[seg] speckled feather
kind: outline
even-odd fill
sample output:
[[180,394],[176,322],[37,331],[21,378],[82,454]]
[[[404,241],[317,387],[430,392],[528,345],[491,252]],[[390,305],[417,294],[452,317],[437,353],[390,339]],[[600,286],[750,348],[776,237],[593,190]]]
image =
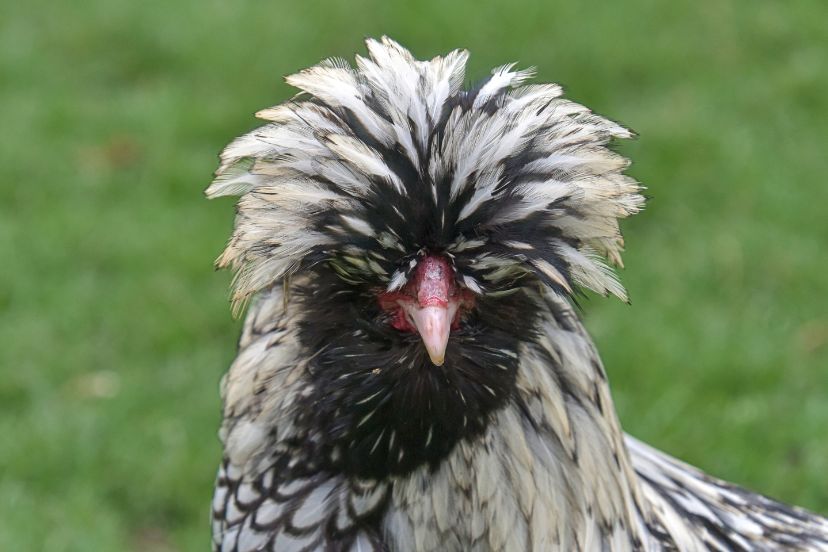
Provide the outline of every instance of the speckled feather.
[[[617,221],[642,209],[640,185],[622,173],[629,162],[606,147],[612,139],[632,135],[621,126],[561,97],[560,86],[525,84],[533,73],[502,66],[477,86],[464,90],[466,51],[419,62],[395,42],[368,40],[369,58],[357,57],[356,69],[336,58],[287,78],[305,94],[257,114],[270,123],[234,141],[225,150],[208,196],[240,195],[235,231],[218,264],[236,269],[233,298],[239,308],[251,299],[236,359],[222,382],[224,454],[212,506],[214,549],[223,551],[708,550],[828,550],[828,521],[712,478],[627,436],[620,430],[601,360],[569,302],[580,287],[627,298],[608,263],[619,264],[622,241]],[[378,290],[401,289],[426,251],[449,257],[458,283],[478,296],[476,308],[452,335],[443,368],[431,365],[417,340],[391,330],[373,298]]]

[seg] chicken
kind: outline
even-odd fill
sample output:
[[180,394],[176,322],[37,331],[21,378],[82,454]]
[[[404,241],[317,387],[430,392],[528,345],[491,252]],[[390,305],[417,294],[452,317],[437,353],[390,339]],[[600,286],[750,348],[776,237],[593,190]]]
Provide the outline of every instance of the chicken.
[[466,50],[420,62],[392,39],[367,40],[368,58],[357,56],[356,67],[334,58],[286,78],[305,94],[256,114],[268,123],[232,142],[224,151],[208,197],[240,195],[234,232],[217,265],[235,269],[232,299],[238,312],[249,304],[236,358],[222,383],[224,454],[211,507],[215,551],[277,551],[828,550],[828,519],[716,480],[625,435],[619,425],[601,361],[571,302],[582,289],[627,299],[610,265],[621,263],[620,220],[643,209],[640,184],[623,173],[629,161],[607,147],[612,140],[631,137],[629,130],[563,97],[556,84],[526,84],[533,72],[501,66],[479,85],[464,89]]

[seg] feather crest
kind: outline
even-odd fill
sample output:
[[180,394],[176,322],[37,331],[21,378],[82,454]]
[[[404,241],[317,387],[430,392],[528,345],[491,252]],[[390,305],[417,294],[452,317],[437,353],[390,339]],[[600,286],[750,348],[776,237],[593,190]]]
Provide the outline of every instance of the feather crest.
[[[514,63],[497,68],[478,88],[462,89],[468,53],[462,49],[421,62],[392,39],[367,40],[368,57],[357,56],[355,67],[336,57],[287,77],[287,82],[310,95],[256,113],[269,123],[233,141],[223,152],[215,180],[207,190],[208,197],[241,195],[234,234],[218,263],[238,270],[233,298],[238,303],[300,269],[304,262],[330,259],[348,246],[374,258],[371,272],[398,286],[410,256],[428,248],[449,251],[479,290],[494,290],[520,273],[534,273],[566,294],[578,286],[626,298],[624,290],[606,263],[620,265],[622,241],[617,222],[643,208],[640,184],[622,173],[630,162],[606,147],[612,139],[632,137],[628,130],[563,97],[557,84],[526,84],[535,70],[514,70]],[[486,271],[473,263],[481,252],[468,246],[480,242],[483,251],[491,249]],[[348,244],[348,234],[359,236],[359,245]]]

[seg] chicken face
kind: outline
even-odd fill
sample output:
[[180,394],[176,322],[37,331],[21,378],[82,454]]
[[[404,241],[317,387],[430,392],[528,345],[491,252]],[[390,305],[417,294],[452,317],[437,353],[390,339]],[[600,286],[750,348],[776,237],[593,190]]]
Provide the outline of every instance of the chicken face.
[[426,255],[420,259],[414,272],[414,277],[398,291],[379,293],[378,300],[381,308],[389,314],[389,322],[392,327],[402,332],[417,332],[422,339],[431,361],[436,367],[444,364],[446,348],[451,331],[459,328],[462,319],[468,310],[474,306],[474,294],[458,285],[453,269],[448,259],[442,256]]
[[521,339],[535,334],[538,308],[529,288],[519,288],[506,297],[490,297],[487,293],[475,294],[461,284],[462,277],[446,255],[424,254],[418,257],[408,282],[391,292],[372,284],[347,282],[323,263],[308,270],[310,277],[290,292],[302,319],[298,332],[301,348],[309,352],[308,368],[313,384],[306,401],[315,407],[302,413],[300,424],[315,428],[321,449],[312,455],[321,458],[336,457],[342,470],[361,476],[374,478],[406,473],[423,464],[436,466],[460,439],[482,434],[491,415],[513,395],[518,366]]

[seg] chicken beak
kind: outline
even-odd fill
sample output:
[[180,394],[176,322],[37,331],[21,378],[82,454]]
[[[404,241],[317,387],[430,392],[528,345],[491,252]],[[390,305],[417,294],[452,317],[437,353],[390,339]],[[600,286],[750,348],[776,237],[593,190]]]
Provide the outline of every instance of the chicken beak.
[[451,306],[432,306],[420,307],[416,306],[408,310],[410,316],[422,339],[431,361],[436,366],[442,366],[445,360],[445,354],[450,332],[453,315]]

